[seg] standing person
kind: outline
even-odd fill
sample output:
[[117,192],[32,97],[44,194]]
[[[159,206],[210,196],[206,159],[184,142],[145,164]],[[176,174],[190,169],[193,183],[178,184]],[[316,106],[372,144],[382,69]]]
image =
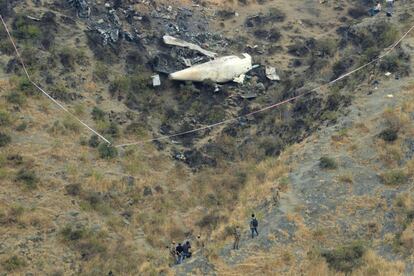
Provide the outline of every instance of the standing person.
[[387,16],[391,17],[393,12],[393,10],[394,0],[386,0],[387,10],[386,15],[387,13]]
[[250,227],[252,235],[252,238],[254,238],[254,237],[255,232],[258,237],[259,234],[257,229],[258,225],[258,222],[255,216],[255,214],[252,214],[252,218],[250,222]]
[[181,264],[184,258],[183,251],[183,247],[180,242],[179,244],[178,242],[178,246],[176,247],[177,263],[177,264]]
[[280,194],[279,189],[277,186],[276,188],[272,188],[272,197],[273,205],[275,206],[279,205],[280,199]]
[[191,256],[191,246],[189,241],[185,241],[187,242],[182,246],[183,248],[183,253],[182,251],[183,257],[183,261],[186,258],[190,258]]
[[169,254],[173,265],[177,264],[177,255],[175,241],[172,241],[172,244],[168,247],[169,249]]
[[239,248],[239,246],[241,235],[240,227],[237,225],[234,229],[234,239],[233,250],[238,250]]
[[202,255],[204,251],[204,245],[205,247],[204,241],[201,237],[201,235],[198,235],[196,238],[196,246],[197,250],[199,250]]

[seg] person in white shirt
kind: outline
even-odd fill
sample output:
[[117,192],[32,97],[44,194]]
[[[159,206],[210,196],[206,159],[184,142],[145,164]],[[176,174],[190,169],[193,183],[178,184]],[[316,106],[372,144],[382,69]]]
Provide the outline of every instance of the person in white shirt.
[[371,8],[370,10],[370,14],[371,16],[375,16],[377,14],[381,11],[382,7],[379,1],[377,1],[375,7]]

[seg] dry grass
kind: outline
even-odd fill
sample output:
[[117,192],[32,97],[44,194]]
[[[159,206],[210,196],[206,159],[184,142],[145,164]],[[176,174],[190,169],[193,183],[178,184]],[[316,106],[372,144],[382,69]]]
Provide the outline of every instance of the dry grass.
[[341,174],[338,177],[338,181],[344,183],[348,184],[352,184],[354,181],[352,172],[345,172]]
[[404,275],[405,270],[405,266],[403,262],[397,260],[393,261],[388,261],[379,256],[372,250],[368,250],[363,257],[363,265],[352,273],[352,275],[359,276],[373,275],[382,276],[393,276]]

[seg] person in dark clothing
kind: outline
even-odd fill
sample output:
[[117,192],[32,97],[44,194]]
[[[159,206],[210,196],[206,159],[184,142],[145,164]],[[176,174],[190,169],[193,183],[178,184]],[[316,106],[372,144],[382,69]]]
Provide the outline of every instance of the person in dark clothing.
[[185,241],[187,242],[182,246],[183,248],[183,259],[188,258],[192,257],[191,256],[191,246],[189,241]]
[[184,251],[183,245],[182,247],[181,243],[178,243],[178,246],[176,248],[177,260],[177,264],[181,264],[184,258],[183,249]]
[[252,218],[250,222],[250,227],[252,235],[252,238],[254,238],[254,237],[255,232],[258,237],[259,234],[257,229],[258,225],[258,222],[254,214],[252,214]]

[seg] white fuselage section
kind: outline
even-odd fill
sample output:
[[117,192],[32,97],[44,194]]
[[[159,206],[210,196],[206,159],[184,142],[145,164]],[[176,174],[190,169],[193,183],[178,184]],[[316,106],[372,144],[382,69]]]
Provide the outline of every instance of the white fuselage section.
[[234,80],[247,72],[252,69],[252,59],[250,55],[245,53],[243,58],[234,55],[221,57],[211,61],[201,64],[192,66],[192,67],[170,74],[170,79],[177,80],[190,81],[201,82],[206,80],[210,80],[219,83],[223,83]]

